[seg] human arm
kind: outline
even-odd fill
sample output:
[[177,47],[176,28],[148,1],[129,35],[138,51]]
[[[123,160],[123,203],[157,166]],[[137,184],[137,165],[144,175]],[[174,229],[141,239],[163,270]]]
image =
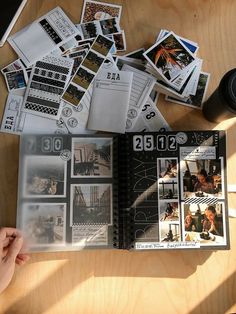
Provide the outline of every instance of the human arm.
[[0,293],[8,286],[13,276],[15,268],[15,264],[24,265],[29,259],[29,255],[20,253],[22,249],[23,245],[23,238],[21,234],[18,229],[12,228],[1,228],[0,231]]

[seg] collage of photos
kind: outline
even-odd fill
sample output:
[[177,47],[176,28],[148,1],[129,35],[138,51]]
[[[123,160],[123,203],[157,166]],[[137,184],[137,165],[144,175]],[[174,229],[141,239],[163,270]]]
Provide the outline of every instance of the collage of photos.
[[94,41],[90,49],[75,73],[70,82],[68,86],[62,96],[62,99],[66,102],[72,105],[77,107],[80,103],[86,92],[90,86],[94,78],[98,72],[100,68],[104,62],[106,57],[114,44],[114,42],[107,38],[99,34]]
[[[26,236],[29,241],[29,247],[36,251],[38,246],[47,248],[62,245],[66,246],[66,234],[72,232],[72,236],[71,240],[67,239],[68,242],[74,246],[86,245],[93,246],[108,246],[108,235],[113,222],[113,186],[112,182],[113,172],[113,137],[60,137],[60,150],[56,144],[55,137],[35,136],[29,139],[34,150],[28,150],[28,140],[24,146],[27,150],[27,153],[22,160],[21,190],[21,194],[19,202],[22,213],[18,220],[20,224],[20,228],[26,232]],[[64,158],[66,155],[61,152],[69,152],[68,158]],[[69,227],[69,231],[65,229]]]
[[160,242],[177,242],[181,240],[180,225],[180,219],[179,196],[178,168],[178,162],[177,158],[167,159],[169,158],[157,158],[157,167],[158,189],[158,208],[160,225],[159,226],[159,236]]
[[183,204],[182,212],[184,213],[183,218],[183,232],[185,241],[194,241],[199,242],[203,245],[226,245],[225,222],[225,211],[223,202],[219,202],[215,204],[208,204],[204,203],[196,204],[192,203],[190,204]]
[[182,193],[181,198],[185,199],[194,197],[199,199],[206,198],[208,199],[213,198],[224,199],[225,197],[224,193],[223,170],[223,158],[215,159],[205,159],[189,160],[186,158],[181,161],[181,172],[180,170],[181,177]]
[[23,214],[21,224],[24,226],[23,231],[24,229],[27,245],[34,247],[38,247],[57,246],[65,245],[66,239],[66,231],[65,233],[66,223],[65,219],[66,215],[66,204],[62,203],[25,203],[23,206]]

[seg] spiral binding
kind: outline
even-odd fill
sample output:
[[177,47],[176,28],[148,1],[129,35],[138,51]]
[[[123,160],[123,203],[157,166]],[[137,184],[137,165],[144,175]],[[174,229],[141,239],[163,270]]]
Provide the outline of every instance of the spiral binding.
[[131,191],[131,185],[130,181],[131,177],[130,164],[130,148],[131,148],[129,135],[120,135],[118,139],[118,146],[119,148],[117,152],[118,160],[118,171],[117,175],[118,179],[118,207],[116,211],[114,211],[114,224],[113,245],[115,248],[124,249],[128,249],[132,248],[133,236],[133,227],[131,210],[131,199],[130,195]]

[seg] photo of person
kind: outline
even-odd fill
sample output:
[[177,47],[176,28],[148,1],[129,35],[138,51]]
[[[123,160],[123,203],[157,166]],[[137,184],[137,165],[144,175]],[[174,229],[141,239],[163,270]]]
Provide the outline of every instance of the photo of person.
[[183,198],[190,197],[222,197],[222,185],[221,164],[222,160],[220,159],[217,160],[213,159],[205,159],[203,160],[200,159],[196,160],[183,160],[181,163],[181,178],[183,186]]
[[112,19],[108,19],[100,20],[100,24],[102,31],[103,35],[107,35],[119,32],[119,26],[117,22],[117,19],[115,18],[110,18]]
[[27,241],[28,247],[43,246],[61,245],[65,244],[65,214],[66,204],[59,203],[57,204],[51,203],[27,204],[29,203],[23,205],[23,209],[22,224],[21,228],[24,230]]
[[212,241],[218,244],[224,242],[224,218],[223,203],[211,204],[207,204],[203,203],[201,204],[184,204],[184,231],[186,232],[185,237],[185,241],[204,241],[202,242]]
[[179,213],[178,202],[169,202],[163,201],[165,202],[160,202],[159,208],[160,212],[160,221],[164,221],[167,220],[171,221],[175,220],[179,220]]
[[177,159],[171,159],[159,158],[157,159],[158,177],[161,178],[167,179],[172,178],[176,178],[177,176]]
[[160,222],[160,241],[163,242],[176,242],[180,241],[180,228],[179,223]]
[[89,177],[93,176],[98,177],[112,177],[112,138],[81,138],[79,139],[72,139],[72,154],[73,158],[72,167],[71,166],[72,171],[71,176],[74,177]]
[[158,185],[159,199],[178,199],[178,186],[177,182],[173,180],[169,182],[159,180]]
[[66,162],[62,160],[59,156],[40,156],[27,156],[25,159],[25,168],[26,170],[24,182],[24,195],[27,197],[39,197],[43,198],[54,197],[61,197],[65,196],[66,188]]
[[112,223],[112,184],[79,184],[77,185],[71,185],[71,224],[108,224]]

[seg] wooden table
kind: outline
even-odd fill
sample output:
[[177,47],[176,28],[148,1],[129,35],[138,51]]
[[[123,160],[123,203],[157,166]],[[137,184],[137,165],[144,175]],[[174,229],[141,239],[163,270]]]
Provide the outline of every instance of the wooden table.
[[[18,269],[9,287],[0,297],[0,313],[19,313],[26,314],[45,313],[49,314],[62,313],[115,313],[119,314],[144,313],[236,313],[236,219],[230,217],[231,251],[221,251],[135,252],[108,250],[36,254],[31,254],[31,261],[23,267]],[[216,88],[222,75],[236,65],[236,42],[235,38],[236,18],[236,1],[224,0],[167,0],[111,0],[111,2],[123,5],[121,24],[126,33],[127,51],[150,46],[154,41],[161,28],[169,29],[198,43],[200,47],[198,55],[203,59],[203,70],[211,73],[208,95]],[[0,134],[0,180],[1,184],[0,195],[0,225],[5,226],[15,226],[17,187],[18,153],[18,136]],[[235,183],[236,148],[235,139],[236,131],[235,118],[218,125],[206,121],[200,111],[165,102],[162,96],[157,105],[174,130],[203,129],[226,129],[228,134],[228,183]],[[12,32],[17,31],[56,6],[61,6],[74,22],[79,22],[82,8],[82,0],[29,0],[27,5]],[[7,42],[0,50],[0,69],[17,57]],[[3,77],[0,76],[0,111],[2,115],[7,94]],[[229,196],[229,207],[236,207],[236,196],[232,192]]]

